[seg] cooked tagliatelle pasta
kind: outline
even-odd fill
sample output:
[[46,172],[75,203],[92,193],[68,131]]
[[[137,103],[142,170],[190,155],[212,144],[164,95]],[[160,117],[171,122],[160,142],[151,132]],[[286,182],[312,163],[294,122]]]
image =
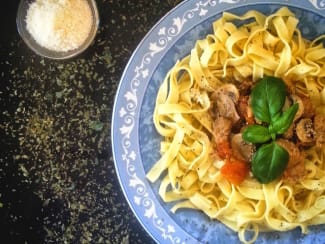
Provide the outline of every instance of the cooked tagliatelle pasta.
[[[152,183],[161,178],[159,194],[165,202],[175,202],[172,213],[183,207],[201,210],[210,218],[218,220],[238,233],[240,241],[247,243],[255,242],[260,231],[286,231],[299,227],[306,234],[310,225],[325,224],[325,155],[324,148],[325,134],[320,122],[317,128],[316,115],[325,115],[325,49],[322,44],[323,36],[311,41],[304,39],[297,26],[299,21],[288,8],[285,7],[268,16],[256,11],[250,11],[240,16],[225,12],[222,17],[213,23],[213,33],[197,41],[190,54],[176,63],[166,76],[158,92],[153,118],[155,127],[163,139],[161,143],[161,157],[146,175]],[[241,104],[249,104],[249,99],[241,100],[241,93],[245,93],[259,80],[266,76],[279,77],[284,80],[291,95],[291,101],[298,97],[300,104],[305,110],[297,113],[296,129],[290,130],[299,133],[300,116],[315,122],[312,137],[316,140],[306,143],[299,134],[293,136],[299,150],[289,152],[291,159],[295,161],[293,153],[301,153],[303,164],[298,166],[293,162],[281,177],[267,184],[260,184],[250,172],[239,185],[221,175],[221,170],[226,160],[215,151],[223,136],[229,137],[229,133],[225,135],[221,132],[227,128],[227,120],[217,122],[212,109],[221,113],[222,108],[232,119],[232,125],[236,123]],[[224,95],[218,92],[222,89],[233,89],[238,88],[240,94],[226,92],[233,103],[228,104],[221,99]],[[248,105],[244,123],[257,123],[249,112]],[[313,108],[313,115],[308,115],[309,107]],[[249,163],[250,156],[241,158]],[[252,232],[252,238],[247,238],[247,232]],[[280,137],[279,142],[286,140]],[[225,102],[221,107],[217,104]]]

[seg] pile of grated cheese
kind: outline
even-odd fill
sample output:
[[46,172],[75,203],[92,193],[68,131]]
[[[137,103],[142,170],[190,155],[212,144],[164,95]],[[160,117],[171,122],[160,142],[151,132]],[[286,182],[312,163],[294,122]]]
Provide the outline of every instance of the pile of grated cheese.
[[31,3],[28,9],[26,19],[27,29],[38,44],[50,50],[66,52],[80,47],[85,41],[89,35],[93,22],[92,13],[89,5],[86,0],[36,0],[35,2]]

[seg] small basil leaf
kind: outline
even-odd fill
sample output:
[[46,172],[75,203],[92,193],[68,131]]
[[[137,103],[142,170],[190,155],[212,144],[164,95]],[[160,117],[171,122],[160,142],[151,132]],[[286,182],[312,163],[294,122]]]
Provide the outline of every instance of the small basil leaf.
[[271,122],[273,116],[275,116],[282,108],[284,104],[285,100],[286,92],[286,88],[285,84],[281,79],[274,77],[267,76],[257,83],[257,85],[253,89],[251,95],[251,104],[253,112],[256,118],[261,121],[269,123]]
[[252,172],[259,182],[265,184],[270,182],[279,177],[283,172],[287,166],[289,158],[289,153],[285,149],[274,142],[262,145],[256,152],[253,157],[252,162]]
[[271,136],[269,132],[268,128],[265,127],[260,125],[249,125],[243,132],[243,139],[248,142],[255,143],[262,143],[266,142],[270,140]]
[[291,125],[296,114],[299,108],[299,106],[297,103],[293,105],[284,112],[281,114],[283,115],[273,121],[269,128],[269,130],[271,134],[273,133],[282,134],[286,132]]

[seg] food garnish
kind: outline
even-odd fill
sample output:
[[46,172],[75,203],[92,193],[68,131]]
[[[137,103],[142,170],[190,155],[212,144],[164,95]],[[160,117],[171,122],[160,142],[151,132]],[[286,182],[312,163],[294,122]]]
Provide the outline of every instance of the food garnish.
[[289,156],[288,152],[282,147],[275,142],[277,135],[280,135],[286,132],[291,125],[299,107],[297,103],[294,104],[284,111],[282,111],[286,97],[286,86],[284,81],[279,78],[267,76],[260,80],[253,89],[251,95],[251,105],[254,115],[257,120],[262,122],[262,124],[250,125],[243,131],[243,138],[245,141],[257,144],[261,144],[254,155],[252,161],[252,173],[260,183],[268,183],[279,177],[283,172],[288,164]]

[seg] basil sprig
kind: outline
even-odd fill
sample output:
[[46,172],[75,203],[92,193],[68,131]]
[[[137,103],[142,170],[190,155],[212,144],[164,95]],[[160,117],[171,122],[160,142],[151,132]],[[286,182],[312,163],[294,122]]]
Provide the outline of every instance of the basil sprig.
[[256,119],[263,123],[260,125],[249,125],[243,132],[243,139],[248,142],[256,144],[260,144],[252,159],[252,173],[260,183],[268,183],[279,177],[285,169],[289,160],[289,153],[282,147],[275,142],[276,136],[285,133],[291,125],[299,107],[299,104],[294,104],[285,111],[282,111],[286,97],[286,85],[281,79],[274,77],[267,76],[260,80],[253,89],[251,95],[251,106]]

